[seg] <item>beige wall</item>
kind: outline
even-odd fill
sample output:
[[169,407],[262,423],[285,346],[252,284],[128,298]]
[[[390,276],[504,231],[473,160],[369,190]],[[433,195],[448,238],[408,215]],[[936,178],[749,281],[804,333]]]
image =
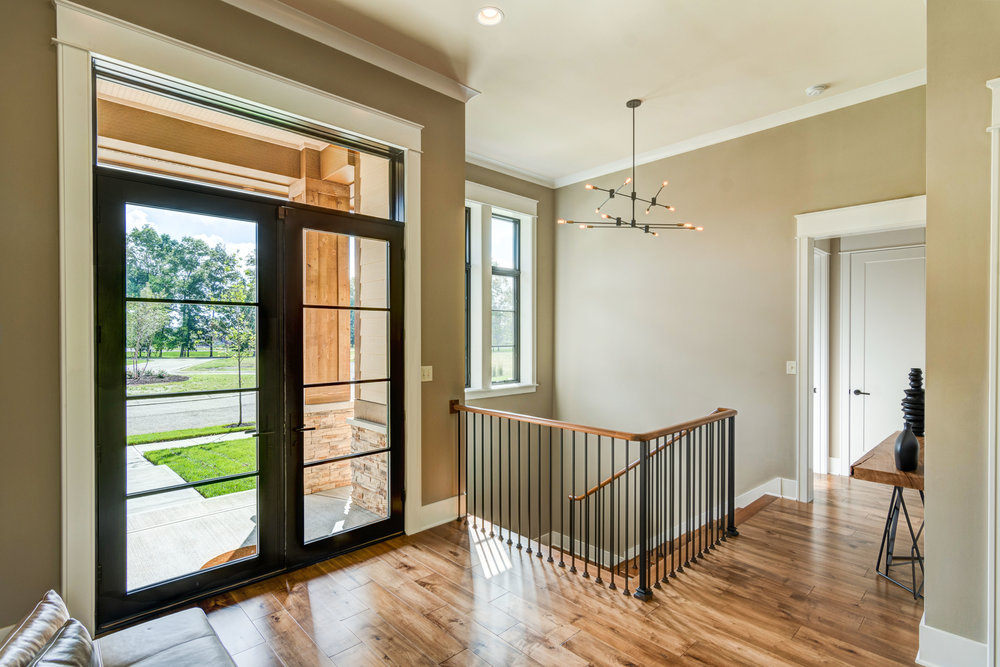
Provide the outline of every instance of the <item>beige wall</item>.
[[[721,406],[737,408],[737,492],[742,492],[779,476],[794,478],[795,377],[785,374],[785,360],[795,359],[795,214],[921,194],[924,190],[924,90],[915,89],[639,167],[637,177],[640,191],[669,178],[667,198],[677,209],[674,219],[706,226],[705,233],[666,232],[656,239],[633,232],[560,228],[556,230],[556,379],[555,412],[558,418],[637,431],[679,422]],[[556,191],[556,213],[561,218],[593,219],[598,196],[577,184]],[[591,180],[600,185],[622,183],[624,172]]]
[[[60,486],[58,336],[59,332],[56,101],[55,13],[49,0],[20,0],[5,3],[0,38],[4,84],[18,102],[0,104],[2,172],[0,202],[6,218],[0,228],[0,277],[8,288],[0,292],[0,443],[4,463],[0,467],[0,589],[0,628],[12,622],[48,587],[59,587],[60,529]],[[454,448],[454,428],[448,412],[448,398],[460,396],[464,382],[462,307],[463,297],[464,105],[243,12],[218,0],[174,0],[167,2],[124,0],[82,0],[85,5],[165,34],[408,119],[423,125],[422,232],[422,363],[435,365],[435,381],[423,384],[423,419],[424,503],[453,494],[453,466],[444,466]]]
[[927,394],[926,433],[931,445],[926,452],[927,534],[926,624],[976,641],[986,641],[987,601],[987,410],[989,251],[989,143],[985,129],[990,123],[990,95],[985,81],[1000,76],[1000,2],[931,0],[928,4],[927,166],[928,221],[927,232],[927,285],[928,311],[927,334]]

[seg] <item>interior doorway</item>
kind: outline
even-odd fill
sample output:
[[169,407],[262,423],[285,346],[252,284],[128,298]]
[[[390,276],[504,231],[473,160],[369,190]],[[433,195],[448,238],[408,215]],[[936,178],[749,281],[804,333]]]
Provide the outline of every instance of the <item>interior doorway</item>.
[[[883,249],[891,237],[884,233],[909,235],[903,241],[893,240],[892,245],[922,245],[926,216],[926,196],[919,196],[797,215],[797,359],[798,375],[796,383],[797,445],[797,500],[811,502],[813,494],[813,473],[824,469],[817,459],[823,456],[823,443],[816,440],[827,435],[826,467],[828,472],[848,474],[851,458],[848,436],[851,426],[847,393],[851,379],[844,362],[851,354],[850,336],[841,334],[844,322],[850,319],[843,314],[843,292],[851,288],[844,285],[843,259],[863,250]],[[829,307],[830,364],[825,380],[823,372],[822,331],[816,330],[825,326],[820,315],[824,291],[817,286],[823,272],[817,273],[817,248],[830,252]],[[898,410],[883,409],[887,419],[895,420],[897,431],[902,418]],[[898,399],[902,398],[907,368],[898,382]],[[823,409],[829,412],[829,428],[822,429]],[[817,398],[825,386],[830,400],[823,402]],[[911,313],[900,318],[918,317]],[[919,242],[913,242],[914,235],[919,235]],[[873,420],[872,429],[879,427]]]

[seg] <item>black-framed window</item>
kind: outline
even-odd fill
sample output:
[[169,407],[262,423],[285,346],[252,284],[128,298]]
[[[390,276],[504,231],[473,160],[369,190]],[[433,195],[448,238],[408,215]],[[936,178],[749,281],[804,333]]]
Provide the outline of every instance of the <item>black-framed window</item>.
[[490,356],[491,384],[495,385],[520,382],[520,219],[493,213],[490,227],[491,273],[491,345]]
[[465,323],[465,387],[469,388],[471,384],[471,209],[466,205],[465,210]]

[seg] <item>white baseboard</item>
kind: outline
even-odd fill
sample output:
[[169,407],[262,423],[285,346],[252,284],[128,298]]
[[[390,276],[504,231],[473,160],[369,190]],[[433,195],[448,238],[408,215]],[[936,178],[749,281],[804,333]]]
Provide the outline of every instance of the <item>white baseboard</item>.
[[796,481],[791,479],[777,477],[769,481],[736,497],[734,505],[738,508],[745,507],[765,495],[772,495],[781,498],[796,499]]
[[414,534],[445,523],[450,520],[455,520],[459,513],[458,497],[454,496],[431,504],[420,507],[419,514],[416,521],[409,522],[408,534]]
[[921,620],[919,628],[919,648],[915,663],[928,667],[981,667],[988,664],[988,645],[926,625],[925,614]]
[[843,475],[844,473],[842,466],[841,458],[837,457],[830,457],[828,460],[828,474],[839,475]]

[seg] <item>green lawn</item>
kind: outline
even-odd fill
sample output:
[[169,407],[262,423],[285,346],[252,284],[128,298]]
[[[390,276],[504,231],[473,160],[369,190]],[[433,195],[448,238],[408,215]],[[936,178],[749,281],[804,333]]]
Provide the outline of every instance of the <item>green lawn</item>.
[[[180,382],[157,383],[140,385],[127,385],[127,392],[129,396],[216,390],[237,389],[237,373],[206,373],[190,375],[188,380]],[[242,374],[242,384],[243,388],[256,386],[256,373],[253,371]]]
[[[235,371],[237,368],[237,359],[230,357],[215,357],[208,361],[191,366],[178,372],[185,373],[188,371],[198,371],[223,369]],[[241,367],[244,372],[256,367],[256,357],[248,357],[241,360]]]
[[[186,481],[191,482],[222,476],[254,471],[256,467],[256,438],[247,438],[185,447],[160,449],[144,453],[145,458],[156,465],[167,465]],[[247,478],[239,480],[215,483],[194,488],[205,498],[209,498],[256,488],[256,478]]]
[[137,445],[173,441],[205,436],[250,430],[255,426],[252,422],[238,426],[217,426],[182,429],[171,431],[133,435],[127,437],[127,445]]

